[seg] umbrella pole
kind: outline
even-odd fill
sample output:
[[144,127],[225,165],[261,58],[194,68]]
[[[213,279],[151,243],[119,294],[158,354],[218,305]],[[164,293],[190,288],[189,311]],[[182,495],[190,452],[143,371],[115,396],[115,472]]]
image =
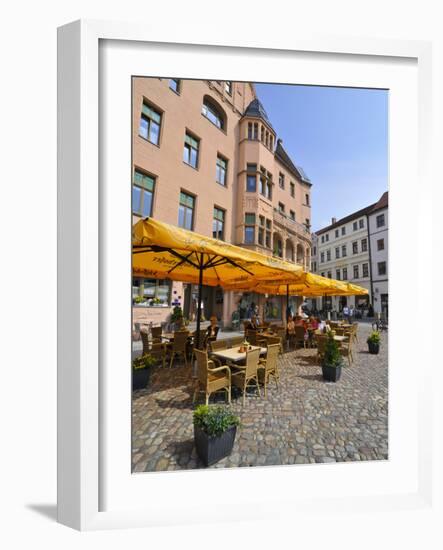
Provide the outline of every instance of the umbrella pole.
[[202,255],[200,264],[199,275],[198,297],[197,312],[197,324],[196,329],[197,333],[196,336],[196,348],[200,350],[200,333],[201,311],[202,290],[203,274],[203,255]]
[[287,291],[286,295],[287,301],[286,316],[286,320],[288,323],[289,315],[289,283],[287,286]]

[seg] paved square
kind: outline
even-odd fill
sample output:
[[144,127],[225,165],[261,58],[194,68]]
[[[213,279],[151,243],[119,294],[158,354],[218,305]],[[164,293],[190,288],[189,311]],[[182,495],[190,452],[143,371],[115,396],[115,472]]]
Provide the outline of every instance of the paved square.
[[[268,397],[259,399],[254,392],[247,396],[245,408],[241,404],[241,397],[233,392],[232,410],[240,416],[242,425],[238,431],[232,454],[212,467],[217,468],[245,466],[298,464],[388,459],[388,333],[381,333],[380,355],[368,355],[366,339],[371,330],[370,324],[360,323],[358,334],[359,340],[354,351],[355,363],[342,369],[342,378],[336,383],[326,383],[323,379],[314,348],[285,353],[279,362],[281,380],[278,390],[272,381],[268,387]],[[132,467],[134,472],[204,468],[194,450],[192,415],[192,381],[190,367],[178,366],[171,369],[154,368],[148,389],[133,392],[133,440]],[[211,396],[210,403],[223,403],[225,399]]]

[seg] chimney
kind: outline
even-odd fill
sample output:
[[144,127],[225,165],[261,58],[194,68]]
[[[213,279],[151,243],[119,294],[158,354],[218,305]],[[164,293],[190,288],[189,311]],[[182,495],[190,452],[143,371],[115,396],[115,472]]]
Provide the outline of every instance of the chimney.
[[337,221],[338,220],[334,217],[332,217],[331,224],[335,224]]

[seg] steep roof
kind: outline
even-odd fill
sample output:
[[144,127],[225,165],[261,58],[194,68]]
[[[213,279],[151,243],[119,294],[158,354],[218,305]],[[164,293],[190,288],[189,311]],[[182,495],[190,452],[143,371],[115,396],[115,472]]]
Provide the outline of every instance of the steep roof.
[[301,166],[295,165],[283,147],[281,139],[278,139],[276,148],[275,153],[275,157],[289,170],[297,177],[302,180],[302,182],[310,186],[312,185],[311,181],[304,171]]
[[374,206],[372,210],[372,212],[383,209],[388,207],[388,192],[385,192]]
[[265,109],[263,105],[258,98],[254,98],[250,103],[246,109],[243,116],[248,116],[258,118],[260,118],[266,122],[271,129],[273,129],[270,121]]
[[377,202],[372,204],[349,215],[338,220],[334,223],[330,225],[315,232],[316,236],[322,234],[362,216],[363,215],[370,214],[380,209],[388,207],[388,192],[385,192]]

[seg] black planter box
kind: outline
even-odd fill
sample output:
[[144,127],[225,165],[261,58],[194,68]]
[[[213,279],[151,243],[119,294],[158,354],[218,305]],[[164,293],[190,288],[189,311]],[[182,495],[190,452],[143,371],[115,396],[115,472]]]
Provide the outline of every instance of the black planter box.
[[147,386],[149,381],[150,373],[150,368],[141,369],[133,370],[132,385],[132,390],[145,389]]
[[236,434],[237,426],[233,426],[219,436],[209,436],[198,427],[194,425],[194,434],[195,444],[198,456],[207,467],[217,462],[223,458],[230,455],[232,451]]
[[368,349],[370,354],[378,354],[379,352],[379,343],[368,342]]
[[322,372],[324,380],[334,382],[338,381],[340,379],[342,367],[340,367],[322,366]]

